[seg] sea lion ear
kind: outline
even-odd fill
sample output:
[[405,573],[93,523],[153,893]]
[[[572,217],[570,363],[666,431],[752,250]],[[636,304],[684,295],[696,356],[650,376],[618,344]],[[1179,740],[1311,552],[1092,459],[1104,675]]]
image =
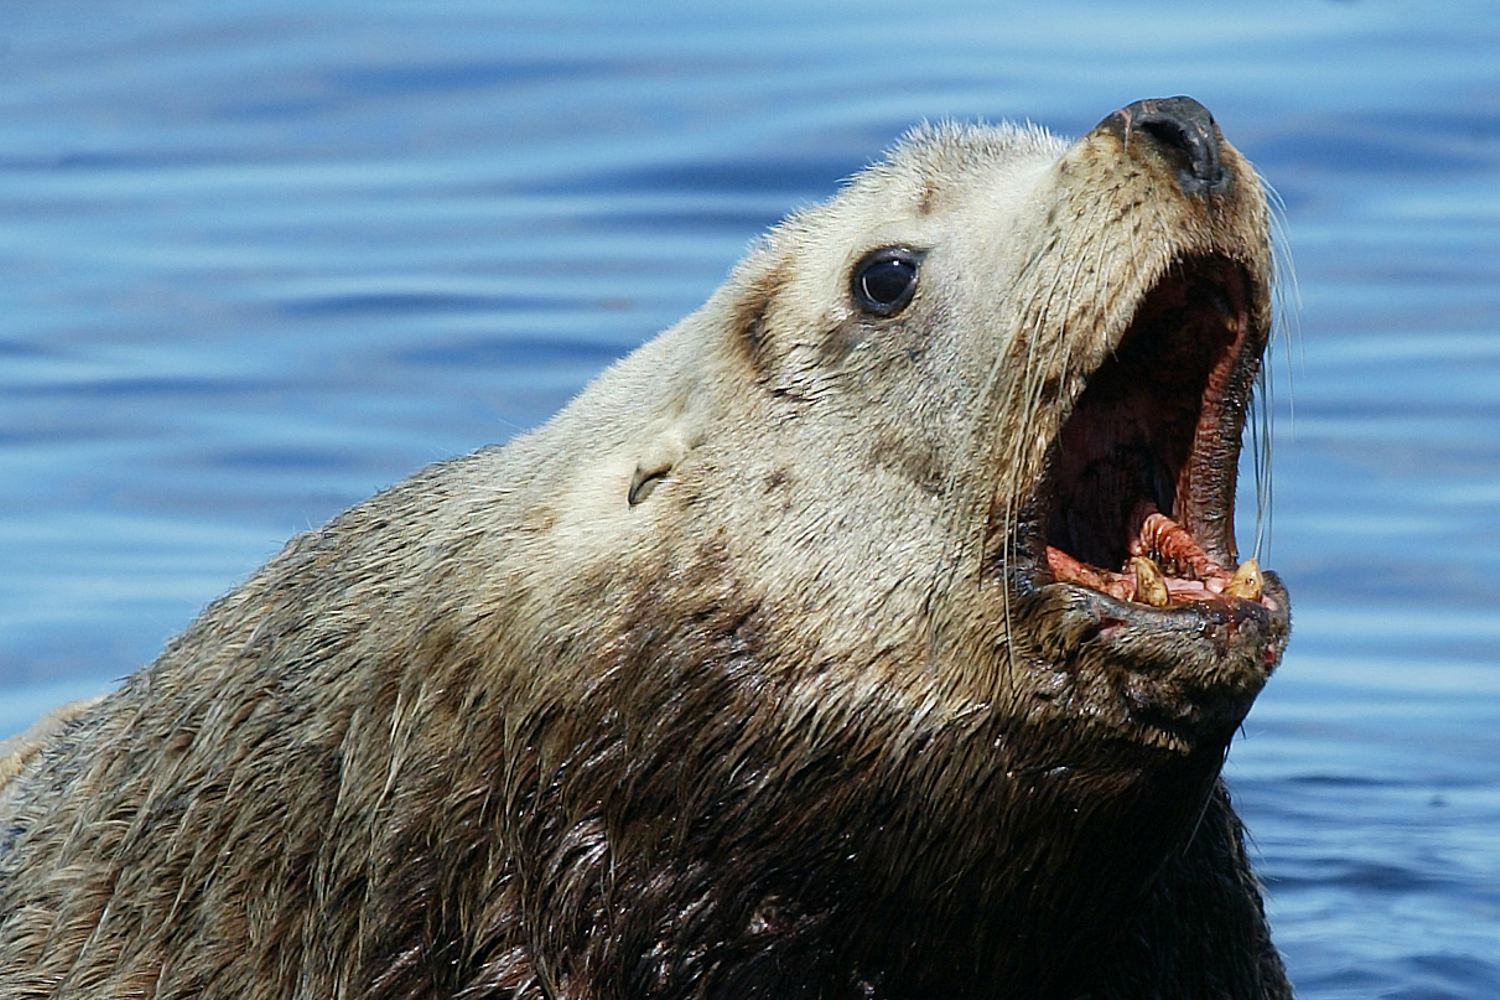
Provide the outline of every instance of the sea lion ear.
[[646,500],[651,494],[670,474],[679,461],[700,442],[699,436],[691,432],[685,415],[661,427],[657,433],[648,439],[638,459],[627,495],[629,505],[634,507]]
[[672,465],[658,466],[643,464],[638,464],[627,496],[630,505],[635,506],[647,499],[659,483],[665,479],[671,470]]

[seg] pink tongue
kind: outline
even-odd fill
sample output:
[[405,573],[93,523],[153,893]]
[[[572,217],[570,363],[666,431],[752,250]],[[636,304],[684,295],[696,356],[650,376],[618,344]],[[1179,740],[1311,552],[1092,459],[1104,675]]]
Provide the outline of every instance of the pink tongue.
[[1210,558],[1186,529],[1161,513],[1150,502],[1141,502],[1131,517],[1131,540],[1127,549],[1131,555],[1147,557],[1159,563],[1167,572],[1175,571],[1196,580],[1210,583],[1217,578],[1221,588],[1231,574]]
[[[1186,529],[1146,502],[1135,510],[1130,523],[1131,537],[1127,548],[1130,555],[1144,557],[1159,565],[1172,603],[1209,599],[1221,594],[1232,575],[1209,557]],[[1137,596],[1137,576],[1127,566],[1124,572],[1093,567],[1052,546],[1047,546],[1046,558],[1055,579],[1087,586],[1121,600],[1135,600]]]

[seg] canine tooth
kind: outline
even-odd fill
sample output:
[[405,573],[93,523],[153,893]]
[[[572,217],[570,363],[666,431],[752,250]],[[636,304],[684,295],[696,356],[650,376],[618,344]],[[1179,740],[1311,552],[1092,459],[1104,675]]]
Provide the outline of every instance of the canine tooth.
[[1264,578],[1255,559],[1251,558],[1240,564],[1224,588],[1223,593],[1236,598],[1255,601],[1262,597],[1264,590]]
[[1165,607],[1170,603],[1170,596],[1165,579],[1160,569],[1151,559],[1141,556],[1134,556],[1130,561],[1136,577],[1136,601],[1158,608]]

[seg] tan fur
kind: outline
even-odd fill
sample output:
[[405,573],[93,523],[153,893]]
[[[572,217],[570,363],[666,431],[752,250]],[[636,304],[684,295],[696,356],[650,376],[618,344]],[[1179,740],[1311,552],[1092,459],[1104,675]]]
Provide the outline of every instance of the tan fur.
[[[33,739],[0,811],[0,993],[7,997],[485,997],[1046,995],[1059,988],[1117,995],[1276,994],[1284,987],[1228,800],[1214,784],[1233,720],[1196,707],[1209,692],[1243,714],[1269,667],[1236,652],[1209,659],[1192,637],[1151,639],[1139,674],[1093,655],[1065,598],[1012,593],[1003,574],[1018,508],[1084,379],[1117,344],[1140,296],[1178,259],[1210,250],[1238,259],[1262,288],[1269,282],[1265,202],[1247,164],[1226,147],[1237,186],[1209,207],[1182,197],[1162,157],[1100,129],[1071,147],[1033,128],[922,128],[827,204],[793,216],[761,243],[703,307],[610,369],[546,426],[505,446],[436,465],[298,539],[105,700]],[[865,250],[890,243],[929,248],[916,301],[901,317],[874,323],[849,302],[849,269]],[[1182,707],[1181,727],[1166,731],[1111,709],[1129,684]],[[630,504],[632,487],[660,475],[649,496]],[[1208,927],[1183,927],[1178,906]]]
[[98,699],[90,699],[70,703],[53,710],[21,733],[0,742],[0,815],[4,815],[4,803],[8,786],[33,760],[41,751],[67,724],[87,711]]

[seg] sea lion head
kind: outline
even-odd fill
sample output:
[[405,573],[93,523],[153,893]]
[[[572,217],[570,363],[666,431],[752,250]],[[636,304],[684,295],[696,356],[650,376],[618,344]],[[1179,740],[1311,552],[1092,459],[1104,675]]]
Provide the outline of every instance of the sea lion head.
[[758,664],[817,702],[825,685],[849,685],[900,705],[1013,716],[1018,728],[1051,734],[1034,742],[1044,758],[1104,755],[1116,765],[1162,754],[1220,753],[1282,652],[1289,603],[1276,576],[1238,565],[1233,528],[1236,469],[1245,417],[1270,327],[1271,250],[1265,197],[1254,171],[1197,102],[1179,97],[1127,106],[1070,146],[1033,127],[921,127],[827,203],[795,214],[759,244],[710,303],[624,367],[652,366],[652,385],[632,392],[640,435],[601,491],[624,537],[611,570],[649,580],[652,613],[671,621],[708,591],[755,612]]

